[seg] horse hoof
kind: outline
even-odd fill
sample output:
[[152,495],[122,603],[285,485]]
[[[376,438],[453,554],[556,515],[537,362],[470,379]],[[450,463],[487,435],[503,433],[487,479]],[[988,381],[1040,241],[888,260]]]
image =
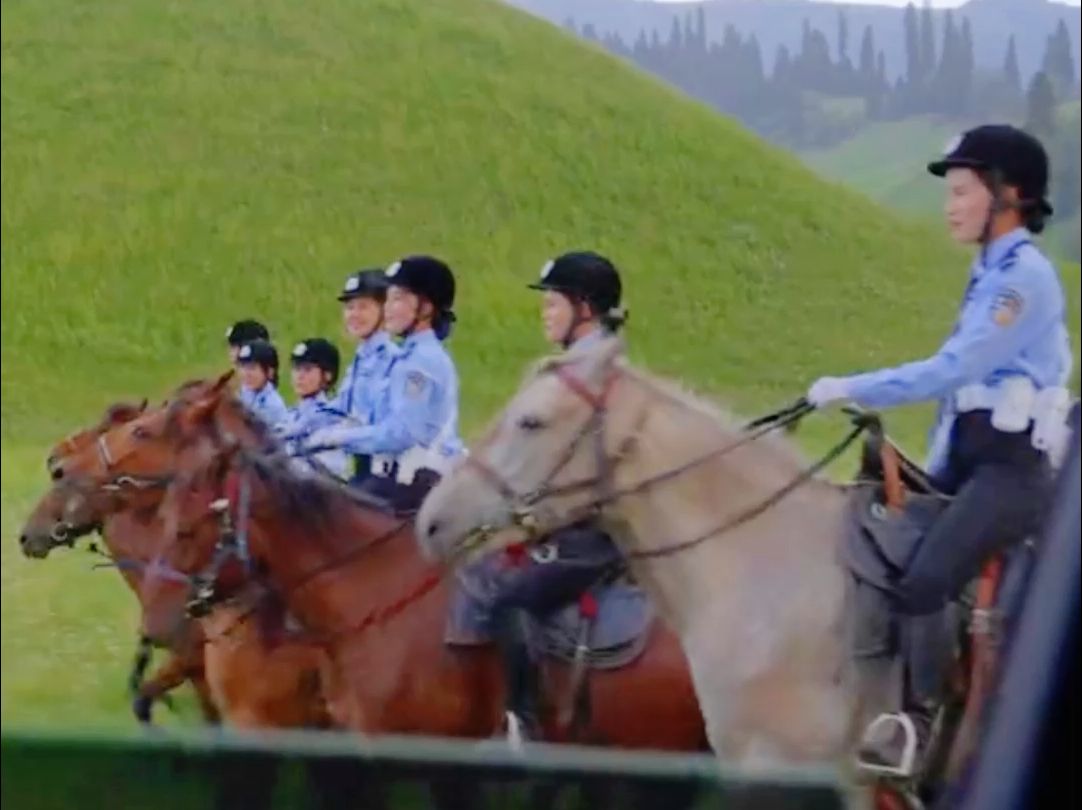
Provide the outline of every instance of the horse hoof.
[[137,695],[132,701],[131,707],[134,715],[141,724],[150,725],[152,721],[152,711],[153,699],[145,695]]

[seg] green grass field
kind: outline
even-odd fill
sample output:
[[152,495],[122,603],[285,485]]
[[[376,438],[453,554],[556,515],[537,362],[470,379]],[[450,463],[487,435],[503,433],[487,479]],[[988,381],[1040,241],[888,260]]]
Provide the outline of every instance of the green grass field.
[[[12,0],[2,5],[2,531],[2,724],[127,726],[123,678],[134,641],[133,601],[113,572],[88,570],[93,559],[76,551],[42,563],[22,559],[15,540],[30,503],[48,486],[42,460],[50,443],[96,418],[113,399],[161,395],[182,379],[223,369],[222,331],[234,318],[255,315],[269,322],[281,347],[312,334],[338,335],[337,289],[347,271],[416,251],[437,251],[458,270],[460,323],[450,346],[461,370],[465,427],[473,432],[517,384],[523,364],[544,350],[536,323],[537,298],[523,289],[552,253],[587,246],[609,253],[626,272],[634,356],[748,412],[797,397],[814,376],[895,361],[934,347],[952,318],[966,260],[933,229],[897,218],[856,193],[820,181],[796,159],[544,23],[486,0],[326,0],[317,6],[282,0],[84,3]],[[839,436],[839,419],[815,419],[799,435],[811,450]],[[895,432],[917,445],[925,411],[898,415]],[[1078,270],[1073,270],[1072,307],[1077,320]]]

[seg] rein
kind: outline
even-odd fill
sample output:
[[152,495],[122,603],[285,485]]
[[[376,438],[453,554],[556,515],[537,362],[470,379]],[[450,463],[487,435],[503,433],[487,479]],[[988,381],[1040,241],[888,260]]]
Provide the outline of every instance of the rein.
[[[215,600],[215,583],[222,567],[231,555],[244,563],[247,576],[255,578],[247,538],[247,528],[250,520],[251,496],[250,472],[230,468],[224,479],[224,497],[211,503],[211,511],[219,514],[220,532],[213,559],[207,569],[195,577],[197,586],[194,598],[189,604],[189,612],[194,616],[206,615]],[[227,627],[215,635],[212,640],[228,636],[248,617],[254,613],[262,601],[272,590],[282,600],[323,574],[341,568],[390,541],[410,524],[406,518],[366,543],[313,568],[281,588],[271,589],[264,581],[264,595],[260,596]],[[356,633],[389,620],[426,595],[439,585],[443,578],[443,574],[434,572],[422,579],[406,593],[389,604],[379,606],[369,611],[361,620],[331,633],[318,635],[315,640],[325,644],[341,636]]]
[[766,498],[722,523],[691,539],[653,549],[631,552],[625,555],[630,559],[652,559],[666,557],[697,546],[713,537],[730,531],[754,519],[776,505],[788,495],[814,477],[835,460],[858,439],[861,435],[873,427],[871,422],[856,417],[854,427],[846,436],[820,459],[808,467],[784,486]]
[[[794,426],[816,408],[804,398],[754,420],[744,426],[740,437],[677,466],[618,489],[611,488],[612,473],[624,456],[623,449],[614,456],[605,453],[603,431],[608,397],[621,371],[610,370],[601,392],[595,393],[563,366],[557,366],[554,372],[564,384],[591,407],[590,417],[562,455],[560,461],[536,489],[526,494],[517,493],[478,453],[470,454],[466,461],[511,505],[511,527],[526,531],[530,539],[537,540],[539,522],[535,508],[551,498],[593,488],[598,494],[563,517],[560,524],[573,524],[598,515],[606,506],[631,495],[639,494],[737,450],[777,430]],[[728,532],[758,517],[815,476],[840,456],[865,432],[882,432],[878,415],[854,410],[847,410],[854,428],[821,458],[771,495],[696,537],[658,548],[629,553],[614,566],[624,566],[627,559],[648,559],[666,557],[697,546],[714,536]],[[592,435],[598,437],[598,471],[596,476],[553,486],[553,480],[574,456],[581,443]],[[481,526],[461,543],[457,557],[483,544],[493,532],[503,527]],[[636,430],[624,445],[635,442]],[[646,417],[645,412],[638,422],[640,428]]]

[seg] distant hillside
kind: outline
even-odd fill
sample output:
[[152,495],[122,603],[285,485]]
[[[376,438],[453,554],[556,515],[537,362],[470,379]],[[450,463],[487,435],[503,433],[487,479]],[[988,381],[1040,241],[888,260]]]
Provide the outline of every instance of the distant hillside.
[[[792,50],[800,45],[803,20],[827,34],[833,48],[837,46],[836,30],[839,8],[845,8],[849,23],[850,47],[854,49],[866,24],[872,26],[877,44],[883,48],[889,78],[893,78],[905,71],[902,7],[829,3],[810,0],[706,0],[702,2],[657,3],[640,0],[505,0],[559,25],[572,18],[579,26],[591,22],[601,34],[614,31],[630,44],[641,31],[657,30],[663,38],[670,29],[674,15],[681,18],[701,5],[704,10],[710,39],[719,42],[728,23],[744,34],[756,34],[769,67],[778,46],[785,43]],[[1007,42],[1012,33],[1016,38],[1020,68],[1024,81],[1038,69],[1046,39],[1061,19],[1066,22],[1072,39],[1077,67],[1082,36],[1079,7],[1043,0],[971,0],[953,13],[969,18],[973,30],[976,62],[979,67],[1001,70]],[[935,10],[937,26],[941,25],[945,10]]]
[[[923,157],[936,154],[949,139],[958,132],[958,124],[933,117],[920,117],[894,122],[875,123],[864,128],[854,136],[830,148],[802,152],[804,161],[824,177],[838,180],[875,200],[896,210],[926,218],[938,219],[942,206],[941,188],[928,180]],[[1042,241],[1051,254],[1077,262],[1079,257],[1079,219],[1077,211],[1072,215],[1069,195],[1057,187],[1056,182],[1072,182],[1057,171],[1057,160],[1070,160],[1072,153],[1077,166],[1080,122],[1080,108],[1077,101],[1060,105],[1057,114],[1057,138],[1052,144],[1053,181],[1052,198],[1056,203],[1058,214],[1055,222],[1046,232]]]

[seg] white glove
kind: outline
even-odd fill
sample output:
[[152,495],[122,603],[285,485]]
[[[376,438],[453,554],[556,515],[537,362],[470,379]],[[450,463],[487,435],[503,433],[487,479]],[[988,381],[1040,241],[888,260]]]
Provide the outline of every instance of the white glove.
[[809,403],[817,408],[821,408],[835,402],[849,399],[848,385],[846,378],[830,377],[822,377],[814,382],[805,396]]
[[321,450],[338,448],[349,442],[357,430],[357,426],[344,423],[340,423],[316,430],[301,443],[301,448],[306,454]]

